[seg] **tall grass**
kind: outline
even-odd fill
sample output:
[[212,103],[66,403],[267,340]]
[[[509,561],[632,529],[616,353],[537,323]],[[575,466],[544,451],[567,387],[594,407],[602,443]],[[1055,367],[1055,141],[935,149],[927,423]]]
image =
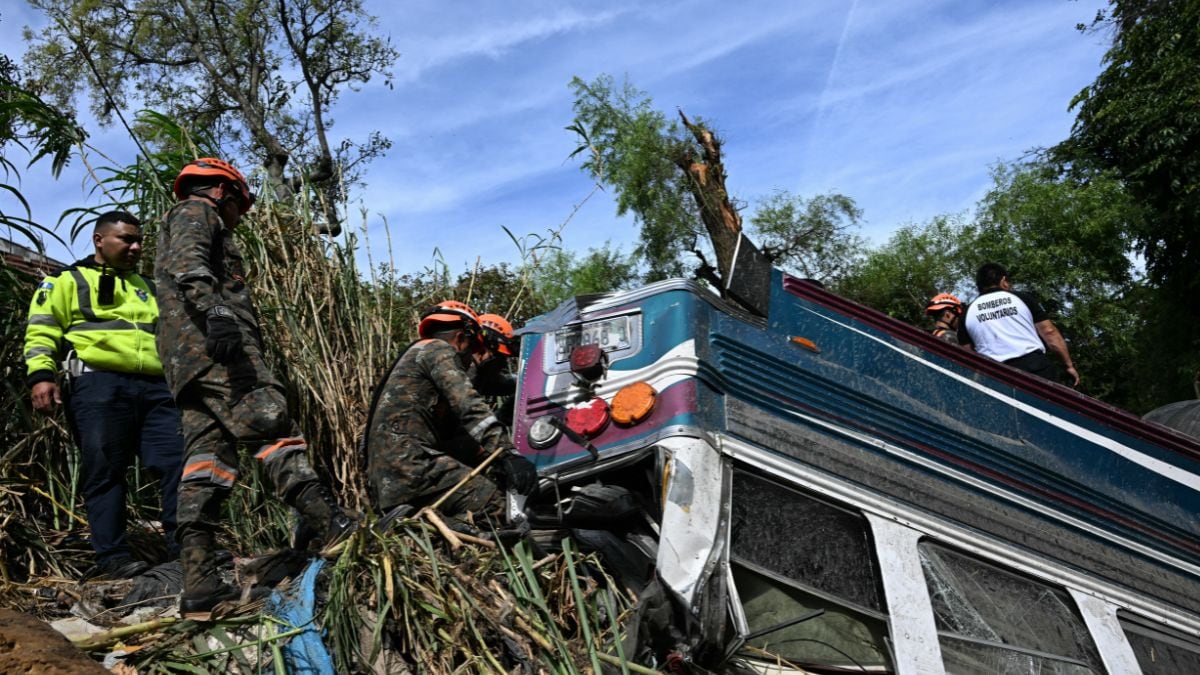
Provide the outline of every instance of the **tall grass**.
[[61,412],[52,418],[36,417],[31,410],[29,390],[25,385],[24,346],[25,315],[38,279],[24,272],[8,267],[0,258],[0,373],[4,377],[0,395],[0,583],[0,595],[21,607],[27,599],[14,585],[38,575],[67,575],[79,572],[72,556],[63,553],[71,548],[67,532],[82,519],[74,488],[78,464],[77,453],[71,444]]
[[332,479],[348,503],[361,509],[366,507],[365,466],[357,449],[372,388],[407,336],[393,334],[393,315],[412,308],[398,307],[395,296],[363,275],[355,261],[355,237],[342,244],[313,235],[310,215],[266,199],[256,207],[251,223],[242,229],[240,238],[251,272],[250,279],[274,367],[289,392],[291,410],[297,416],[319,466]]
[[[397,666],[428,673],[488,673],[522,667],[531,672],[574,673],[598,670],[600,662],[619,663],[620,619],[632,600],[605,576],[597,560],[578,555],[568,542],[563,553],[537,562],[523,546],[509,553],[470,545],[453,553],[424,522],[410,521],[393,534],[358,533],[326,576],[320,620],[341,672],[394,672]],[[301,197],[282,203],[265,194],[237,230],[272,369],[286,388],[289,407],[309,442],[315,466],[328,478],[344,503],[367,512],[365,465],[359,443],[372,390],[412,335],[421,309],[448,296],[488,303],[478,309],[502,312],[541,307],[528,278],[539,255],[557,243],[557,234],[513,240],[526,262],[514,271],[499,267],[454,278],[444,263],[402,276],[387,262],[359,267],[359,245],[368,239],[366,214],[358,230],[336,241],[315,235],[313,207]],[[75,576],[86,556],[80,543],[75,558],[60,556],[62,547],[83,528],[81,500],[75,489],[78,459],[61,418],[40,419],[30,414],[20,355],[26,305],[35,280],[0,276],[4,373],[0,503],[0,604],[30,607],[27,583],[45,575]],[[278,645],[291,628],[261,615],[202,627],[190,622],[155,622],[140,634],[121,638],[143,648],[128,660],[142,672],[280,672]],[[155,154],[130,167],[92,167],[99,187],[112,203],[66,214],[78,233],[94,212],[119,207],[144,215],[147,251],[143,274],[150,274],[159,217],[173,201],[169,188],[177,168],[194,156],[216,154],[209,144],[162,116],[143,115],[139,121]],[[222,544],[245,556],[284,546],[289,516],[281,503],[271,499],[260,468],[243,453],[240,480],[226,504]],[[134,476],[131,500],[136,514],[148,519],[156,515],[154,493]]]

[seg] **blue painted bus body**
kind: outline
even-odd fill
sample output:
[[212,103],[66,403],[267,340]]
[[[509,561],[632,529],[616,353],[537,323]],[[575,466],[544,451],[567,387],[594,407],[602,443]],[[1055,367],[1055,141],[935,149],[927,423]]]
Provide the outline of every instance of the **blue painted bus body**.
[[[536,463],[543,477],[600,474],[623,457],[674,436],[702,438],[719,447],[722,439],[761,448],[791,464],[863,490],[909,514],[918,512],[1160,604],[1200,622],[1200,445],[1194,439],[1147,422],[1067,388],[990,361],[813,285],[774,271],[767,318],[751,316],[691,282],[672,281],[570,304],[531,323],[524,339],[514,438],[519,450]],[[647,421],[627,427],[610,424],[591,439],[600,459],[567,437],[548,448],[534,449],[527,437],[534,420],[547,415],[563,417],[569,408],[594,395],[609,401],[622,386],[645,379],[659,392],[658,405]],[[614,351],[605,376],[590,391],[578,385],[562,360],[572,330],[619,316],[638,317],[631,347]]]

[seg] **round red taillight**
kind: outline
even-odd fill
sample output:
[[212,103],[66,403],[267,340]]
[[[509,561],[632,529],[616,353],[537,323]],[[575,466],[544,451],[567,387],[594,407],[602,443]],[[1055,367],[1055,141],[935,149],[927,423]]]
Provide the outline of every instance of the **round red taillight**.
[[592,400],[567,410],[566,423],[571,430],[585,437],[592,437],[602,431],[609,421],[609,412],[607,403],[602,398],[593,398]]

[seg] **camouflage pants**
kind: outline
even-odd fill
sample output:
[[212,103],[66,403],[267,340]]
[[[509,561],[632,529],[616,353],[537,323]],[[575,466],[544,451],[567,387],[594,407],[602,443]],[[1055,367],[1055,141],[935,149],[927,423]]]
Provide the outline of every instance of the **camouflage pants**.
[[289,417],[283,388],[265,367],[257,353],[251,353],[241,362],[228,367],[216,365],[186,385],[176,399],[181,411],[185,445],[183,474],[179,489],[178,522],[181,534],[191,528],[212,532],[219,524],[220,505],[228,495],[238,476],[238,447],[242,444],[253,449],[278,497],[290,505],[302,487],[319,480],[307,459],[307,446],[297,424]]
[[[407,503],[419,508],[433,502],[470,473],[470,467],[454,458],[411,439],[406,439],[368,458],[369,483],[374,503],[381,512],[386,512],[398,505]],[[451,517],[463,516],[468,512],[498,518],[503,514],[504,496],[494,481],[481,473],[454,493],[438,510],[442,514]]]

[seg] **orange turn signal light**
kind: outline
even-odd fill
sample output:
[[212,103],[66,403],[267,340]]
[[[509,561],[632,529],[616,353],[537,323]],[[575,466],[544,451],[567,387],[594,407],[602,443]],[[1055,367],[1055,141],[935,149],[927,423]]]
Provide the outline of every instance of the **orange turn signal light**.
[[644,381],[638,381],[624,387],[614,396],[611,405],[611,415],[613,420],[619,424],[628,425],[639,423],[649,416],[653,409],[656,402],[657,393],[653,387]]
[[805,348],[815,353],[821,353],[821,349],[810,339],[798,336],[793,336],[789,338],[792,343]]

